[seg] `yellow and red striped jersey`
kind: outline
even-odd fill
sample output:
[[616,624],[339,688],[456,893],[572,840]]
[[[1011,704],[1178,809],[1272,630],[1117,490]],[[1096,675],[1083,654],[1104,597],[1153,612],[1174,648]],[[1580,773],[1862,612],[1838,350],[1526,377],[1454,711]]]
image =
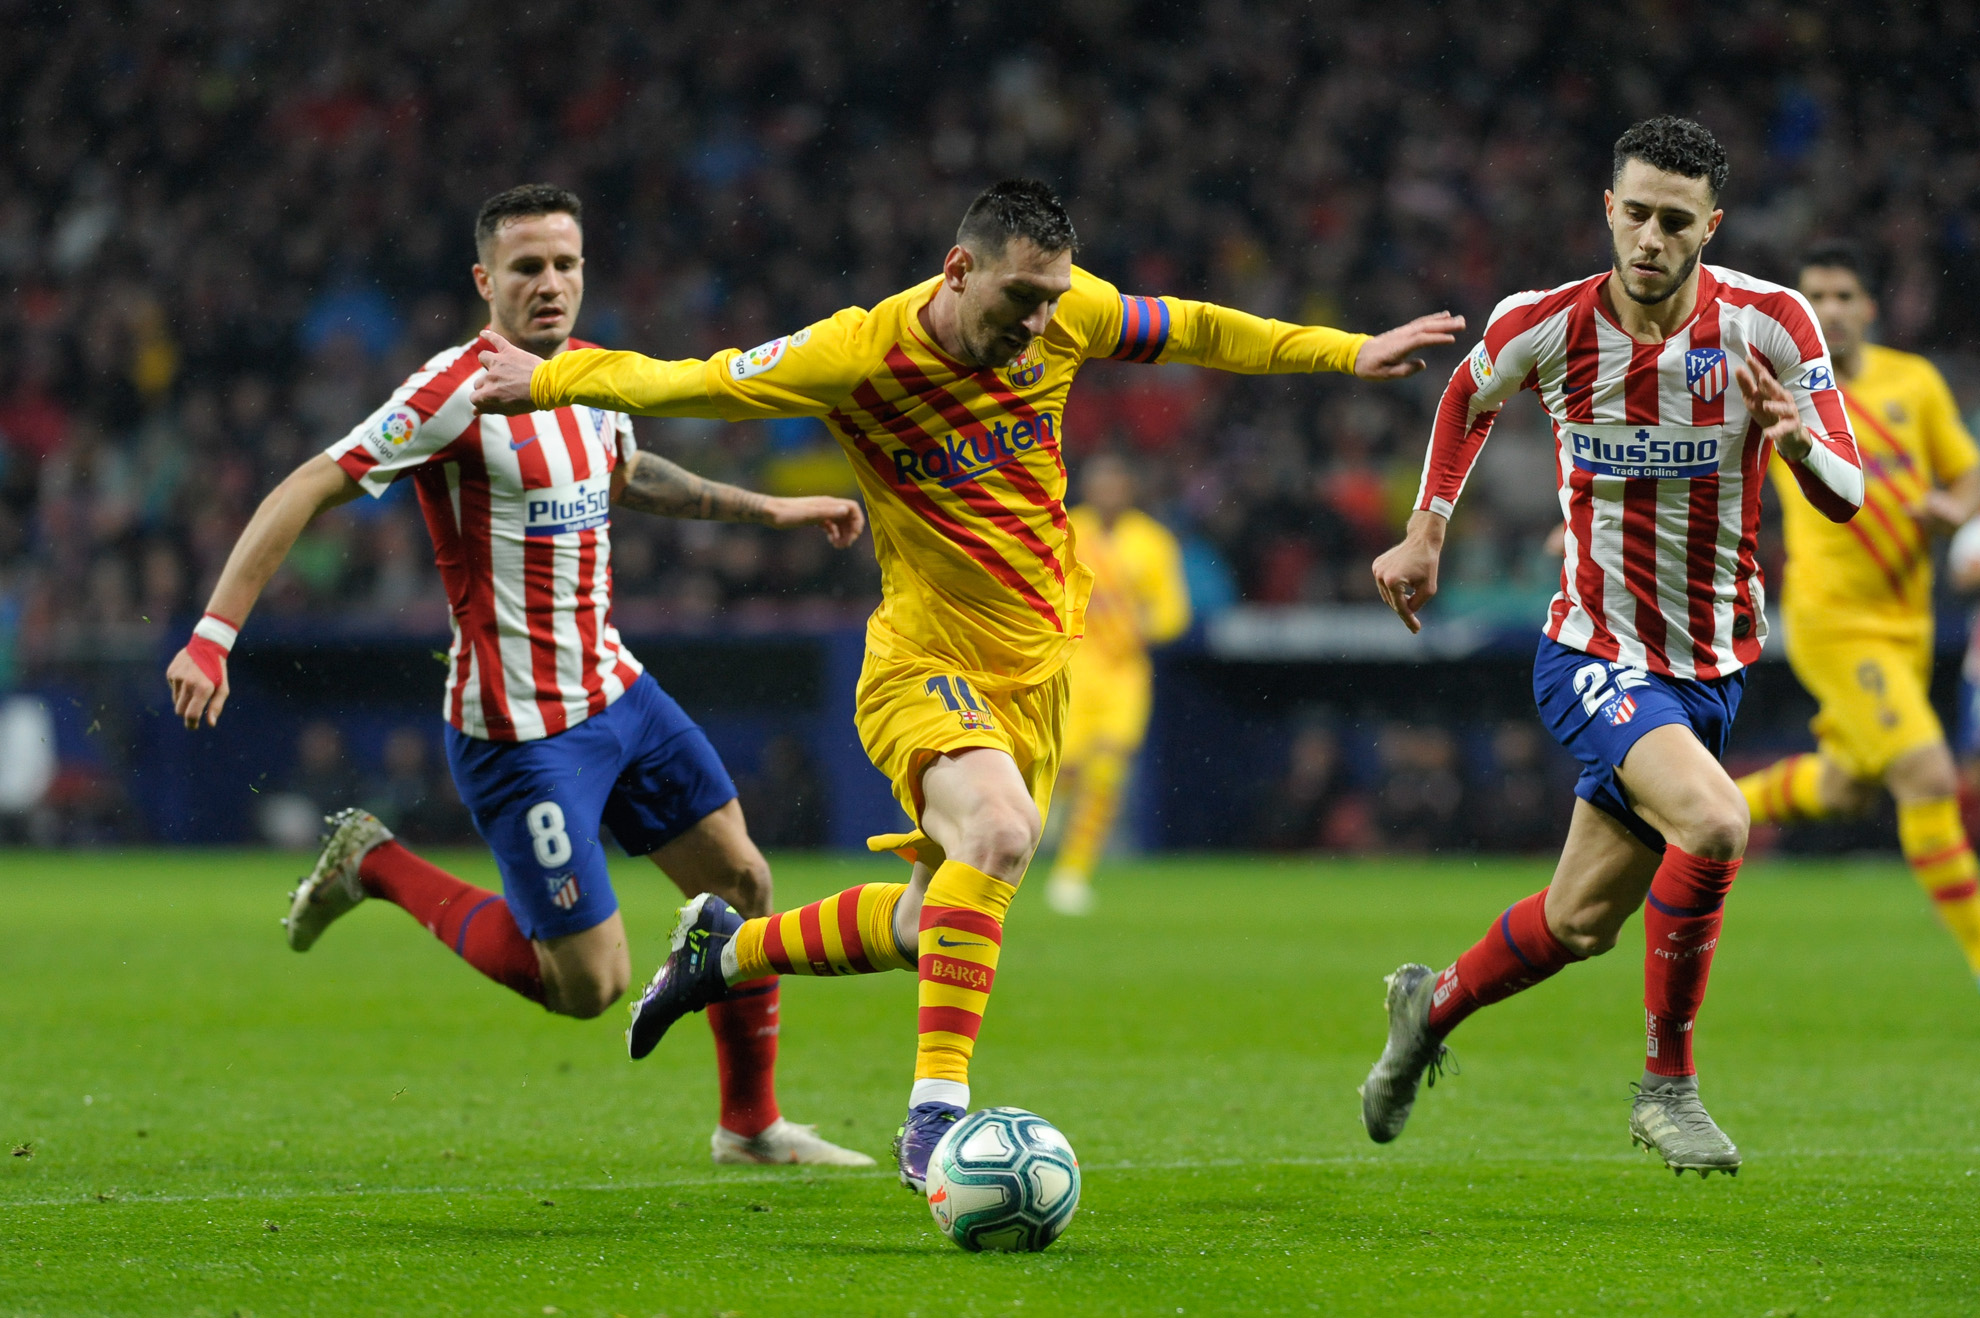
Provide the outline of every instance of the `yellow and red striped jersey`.
[[931,658],[994,690],[1042,682],[1063,666],[1083,628],[1092,574],[1079,560],[1064,502],[1067,477],[1061,453],[1063,406],[1078,369],[1091,358],[1190,363],[1246,373],[1350,371],[1365,336],[1271,321],[1217,306],[1172,298],[1133,297],[1078,267],[1052,319],[1018,359],[999,369],[975,369],[954,360],[937,345],[923,314],[942,281],[935,277],[867,309],[853,308],[747,352],[725,350],[705,360],[661,361],[630,352],[566,352],[536,368],[531,393],[541,407],[551,398],[649,415],[750,419],[818,416],[831,428],[852,464],[869,513],[884,595],[868,626],[868,648],[884,658]]
[[1772,472],[1782,498],[1784,538],[1788,555],[1783,606],[1790,627],[1868,629],[1905,638],[1928,635],[1932,621],[1931,545],[1912,514],[1932,487],[1946,485],[1979,463],[1980,456],[1941,374],[1926,358],[1876,345],[1864,345],[1862,371],[1841,388],[1862,459],[1866,492],[1862,511],[1848,523],[1833,523],[1808,504],[1778,456]]
[[1188,628],[1191,612],[1180,547],[1174,535],[1156,519],[1137,509],[1126,509],[1109,527],[1097,509],[1081,504],[1070,511],[1070,519],[1079,538],[1081,556],[1095,574],[1087,615],[1086,638],[1077,662],[1100,670],[1148,664],[1148,647],[1172,641]]

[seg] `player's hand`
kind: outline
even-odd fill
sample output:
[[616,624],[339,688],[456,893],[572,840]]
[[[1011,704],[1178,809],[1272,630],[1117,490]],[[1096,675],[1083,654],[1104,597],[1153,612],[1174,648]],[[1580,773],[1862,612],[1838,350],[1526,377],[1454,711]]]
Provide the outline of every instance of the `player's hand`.
[[1912,511],[1912,515],[1926,536],[1949,535],[1958,530],[1968,518],[1969,508],[1967,502],[1948,490],[1935,488],[1926,492],[1922,500]]
[[865,515],[862,505],[854,500],[828,496],[811,496],[791,498],[775,498],[769,501],[771,525],[783,529],[815,524],[823,527],[832,546],[841,549],[848,547],[858,539],[865,526]]
[[1748,362],[1735,363],[1733,372],[1748,412],[1762,427],[1762,439],[1771,440],[1777,452],[1790,461],[1803,461],[1812,448],[1812,439],[1804,424],[1797,404],[1784,385],[1768,371],[1758,369]]
[[1446,519],[1430,512],[1420,511],[1412,515],[1405,539],[1375,560],[1372,570],[1381,597],[1402,620],[1412,633],[1420,633],[1423,625],[1416,615],[1437,594],[1437,579]]
[[531,393],[531,377],[543,359],[509,342],[492,328],[482,333],[481,339],[496,346],[478,355],[486,374],[471,392],[471,401],[477,412],[510,415],[526,414],[536,410]]
[[180,717],[187,729],[198,729],[203,715],[208,726],[215,726],[230,693],[225,658],[220,660],[220,681],[217,686],[205,673],[186,648],[182,648],[170,663],[166,676],[172,695],[175,714]]
[[1551,557],[1564,559],[1566,555],[1566,527],[1564,523],[1553,526],[1544,543],[1545,552]]
[[1425,369],[1426,362],[1411,355],[1426,348],[1454,343],[1456,333],[1464,329],[1466,322],[1462,316],[1443,312],[1420,317],[1404,325],[1373,337],[1361,345],[1354,364],[1354,373],[1359,379],[1392,380],[1405,378]]

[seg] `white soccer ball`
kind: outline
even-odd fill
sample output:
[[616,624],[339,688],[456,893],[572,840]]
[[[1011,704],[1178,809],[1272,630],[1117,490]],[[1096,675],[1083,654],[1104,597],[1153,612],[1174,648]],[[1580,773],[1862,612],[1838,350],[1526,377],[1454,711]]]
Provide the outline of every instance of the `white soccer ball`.
[[931,1154],[926,1182],[930,1210],[942,1232],[966,1251],[1041,1251],[1064,1231],[1078,1207],[1081,1185],[1078,1159],[1063,1134],[1047,1120],[1021,1108],[999,1107],[973,1112],[953,1123]]

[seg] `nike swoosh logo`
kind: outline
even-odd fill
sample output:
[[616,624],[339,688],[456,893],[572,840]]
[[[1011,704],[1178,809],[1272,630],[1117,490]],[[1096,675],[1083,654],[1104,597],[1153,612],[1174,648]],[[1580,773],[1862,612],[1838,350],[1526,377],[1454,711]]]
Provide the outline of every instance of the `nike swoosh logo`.
[[938,945],[945,947],[987,947],[991,945],[983,942],[952,941],[938,934]]
[[509,447],[514,451],[518,451],[537,441],[537,437],[533,434],[520,440],[511,439]]

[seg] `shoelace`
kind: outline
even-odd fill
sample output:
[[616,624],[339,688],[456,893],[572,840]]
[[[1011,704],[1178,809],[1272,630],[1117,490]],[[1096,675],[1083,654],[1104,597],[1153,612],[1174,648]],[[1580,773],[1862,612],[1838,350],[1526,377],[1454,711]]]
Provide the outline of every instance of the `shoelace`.
[[1439,1043],[1435,1054],[1426,1068],[1426,1088],[1434,1088],[1437,1079],[1444,1075],[1458,1076],[1462,1073],[1455,1054],[1446,1045]]

